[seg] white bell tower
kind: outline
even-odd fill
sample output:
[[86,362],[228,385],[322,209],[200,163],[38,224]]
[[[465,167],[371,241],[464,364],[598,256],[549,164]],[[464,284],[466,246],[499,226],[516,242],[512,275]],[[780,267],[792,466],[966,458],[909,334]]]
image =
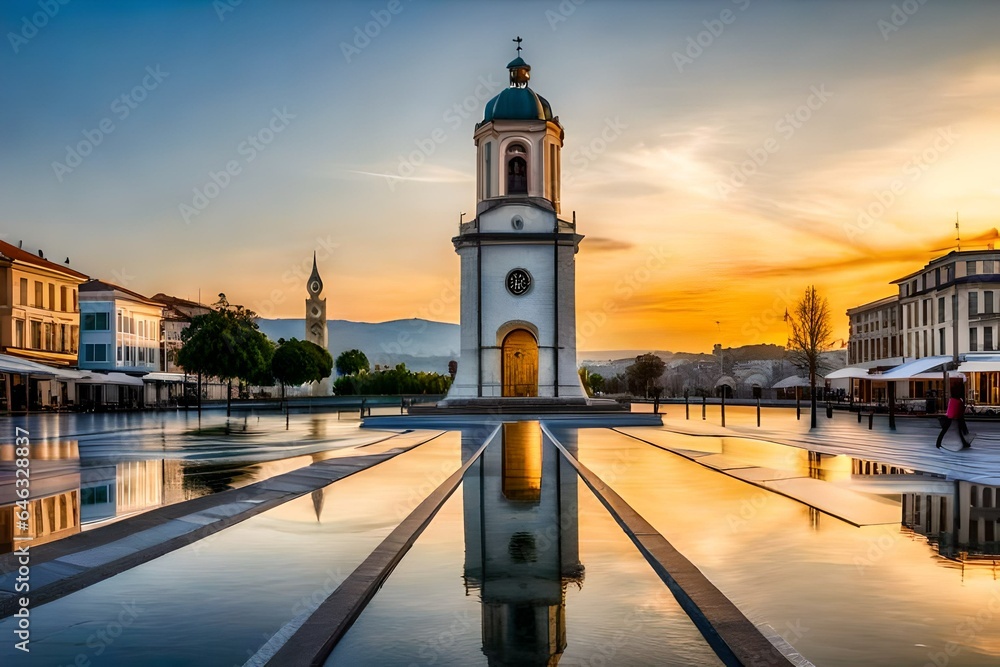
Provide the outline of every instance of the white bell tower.
[[462,224],[453,242],[461,260],[461,353],[456,378],[443,405],[458,405],[466,402],[533,399],[540,403],[586,403],[586,395],[577,372],[575,308],[575,254],[583,237],[576,233],[575,220],[560,220],[560,156],[565,131],[547,101],[528,87],[531,68],[520,56],[520,37],[517,57],[508,64],[511,85],[487,103],[483,120],[475,128],[474,139],[477,150],[477,206],[475,219]]

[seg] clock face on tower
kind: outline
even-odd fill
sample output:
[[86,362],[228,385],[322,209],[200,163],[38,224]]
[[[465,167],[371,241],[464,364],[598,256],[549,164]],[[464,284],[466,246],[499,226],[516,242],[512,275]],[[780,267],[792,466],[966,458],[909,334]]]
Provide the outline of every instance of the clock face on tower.
[[532,279],[529,273],[525,269],[518,268],[512,270],[508,273],[505,281],[507,290],[513,295],[518,296],[525,294],[531,288]]
[[312,293],[317,294],[321,291],[321,286],[319,282],[314,280],[310,283],[309,288]]

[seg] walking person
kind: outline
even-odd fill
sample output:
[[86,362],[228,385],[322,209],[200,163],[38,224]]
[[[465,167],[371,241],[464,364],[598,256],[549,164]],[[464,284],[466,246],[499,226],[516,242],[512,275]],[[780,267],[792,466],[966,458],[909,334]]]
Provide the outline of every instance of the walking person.
[[965,420],[965,397],[966,393],[964,379],[960,377],[950,379],[950,393],[945,416],[940,418],[941,424],[941,430],[937,438],[936,447],[941,448],[944,435],[949,429],[953,421],[957,421],[959,436],[963,449],[969,449],[975,436],[966,440],[969,433]]

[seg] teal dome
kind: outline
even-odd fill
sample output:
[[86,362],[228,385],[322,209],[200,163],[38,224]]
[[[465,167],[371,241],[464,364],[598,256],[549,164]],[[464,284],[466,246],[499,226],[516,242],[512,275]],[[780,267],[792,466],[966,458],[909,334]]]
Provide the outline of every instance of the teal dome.
[[550,104],[543,98],[527,87],[512,87],[503,90],[486,104],[483,122],[487,122],[495,120],[554,120]]

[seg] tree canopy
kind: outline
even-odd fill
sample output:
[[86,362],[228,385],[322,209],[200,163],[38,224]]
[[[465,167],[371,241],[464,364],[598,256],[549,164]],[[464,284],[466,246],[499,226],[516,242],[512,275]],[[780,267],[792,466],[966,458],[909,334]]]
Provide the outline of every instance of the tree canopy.
[[360,395],[443,394],[447,392],[452,382],[451,376],[443,374],[409,371],[404,364],[400,363],[393,367],[371,373],[342,376],[335,381],[334,388],[338,395]]
[[338,374],[342,376],[352,376],[357,375],[362,372],[370,372],[370,364],[366,355],[361,351],[357,349],[352,349],[341,353],[337,358],[335,365]]
[[636,361],[626,369],[625,373],[629,389],[633,394],[649,396],[665,369],[665,362],[658,356],[651,353],[636,356]]
[[177,355],[177,363],[188,372],[217,378],[230,384],[234,379],[256,384],[269,384],[271,376],[271,358],[274,348],[270,340],[260,331],[256,322],[257,315],[251,310],[229,304],[223,293],[211,312],[193,317],[191,323],[182,333],[182,346]]
[[328,351],[309,341],[301,341],[295,338],[287,340],[280,340],[271,360],[271,371],[275,379],[284,386],[292,386],[299,385],[309,382],[317,382],[330,375],[332,371],[332,358]]

